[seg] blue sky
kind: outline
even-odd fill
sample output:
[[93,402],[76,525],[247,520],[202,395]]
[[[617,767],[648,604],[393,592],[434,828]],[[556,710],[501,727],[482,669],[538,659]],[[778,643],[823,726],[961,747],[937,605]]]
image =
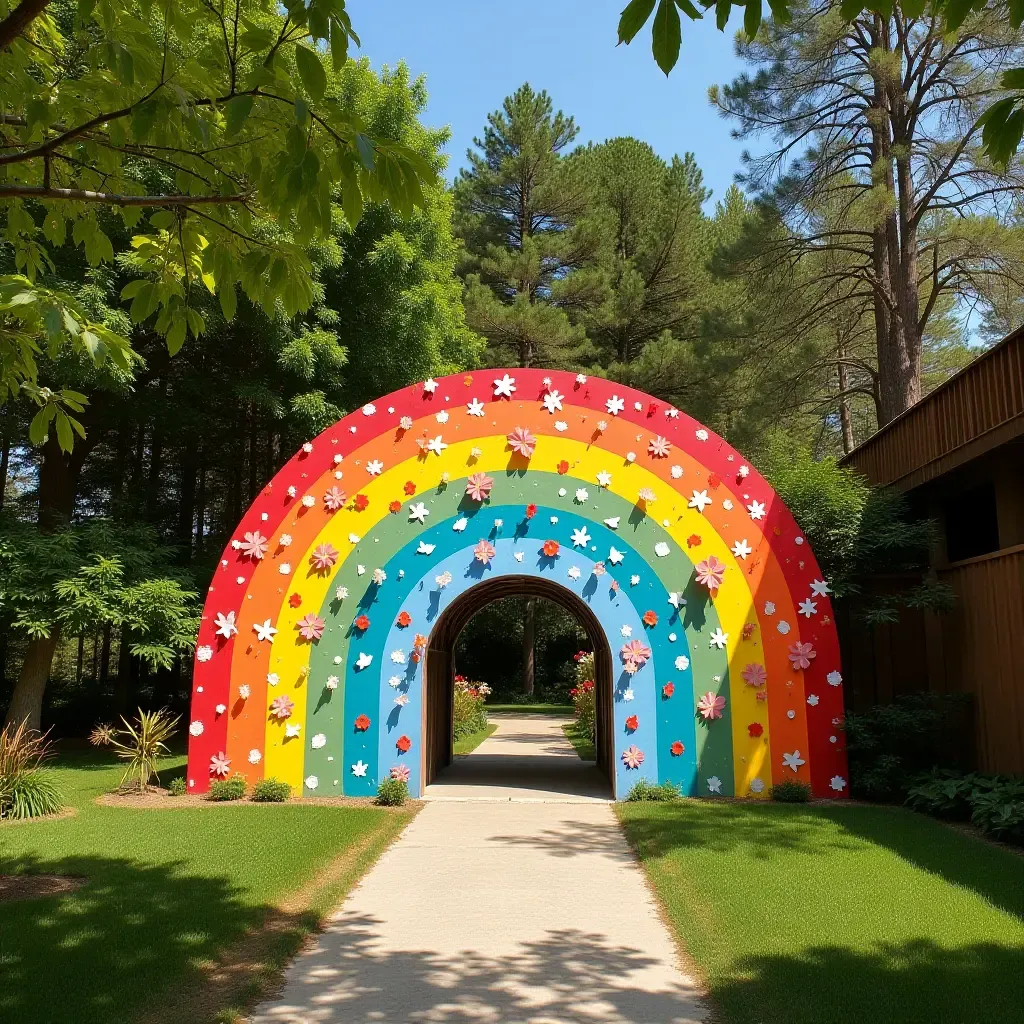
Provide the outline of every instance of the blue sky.
[[730,126],[707,104],[707,86],[731,80],[743,67],[733,54],[731,31],[720,34],[711,21],[685,25],[680,61],[667,80],[652,60],[648,28],[629,46],[615,47],[618,15],[627,0],[520,0],[502,3],[494,0],[350,0],[347,5],[365,54],[375,67],[404,60],[414,74],[425,74],[430,101],[425,116],[426,123],[451,127],[449,178],[464,162],[465,151],[484,127],[487,115],[524,81],[548,91],[557,107],[576,118],[582,142],[629,134],[649,142],[662,157],[692,151],[716,200],[720,198],[739,168],[743,145],[729,137]]

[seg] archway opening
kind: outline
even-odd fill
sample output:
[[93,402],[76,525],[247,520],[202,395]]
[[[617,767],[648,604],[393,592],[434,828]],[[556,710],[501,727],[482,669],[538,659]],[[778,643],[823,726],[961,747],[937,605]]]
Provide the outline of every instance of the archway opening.
[[[424,785],[430,785],[454,760],[454,722],[453,713],[455,677],[459,670],[456,648],[459,637],[475,615],[493,603],[509,598],[533,598],[556,605],[574,618],[587,638],[587,647],[594,651],[596,714],[596,768],[607,784],[609,795],[614,796],[615,780],[613,721],[613,660],[606,636],[595,614],[580,597],[549,579],[519,575],[502,577],[478,583],[453,602],[438,619],[429,637],[423,668],[424,679],[422,774]],[[511,757],[503,765],[511,782],[518,771],[526,775],[526,766]],[[502,773],[488,775],[497,783]]]

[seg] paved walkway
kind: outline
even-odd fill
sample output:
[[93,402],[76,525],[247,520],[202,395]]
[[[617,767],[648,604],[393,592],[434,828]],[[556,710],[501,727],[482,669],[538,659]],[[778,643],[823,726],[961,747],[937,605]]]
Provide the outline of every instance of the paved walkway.
[[[698,1024],[706,1013],[689,978],[678,969],[676,951],[606,800],[593,792],[592,781],[562,750],[556,720],[503,719],[494,737],[446,771],[430,791],[430,801],[346,900],[314,947],[291,964],[280,997],[258,1008],[253,1023],[464,1022],[498,1024],[582,1024],[586,1022],[635,1022],[639,1024]],[[501,757],[516,785],[498,787],[503,797],[488,796],[484,779],[495,779]],[[541,768],[519,763],[536,757]],[[559,782],[555,761],[566,771]]]

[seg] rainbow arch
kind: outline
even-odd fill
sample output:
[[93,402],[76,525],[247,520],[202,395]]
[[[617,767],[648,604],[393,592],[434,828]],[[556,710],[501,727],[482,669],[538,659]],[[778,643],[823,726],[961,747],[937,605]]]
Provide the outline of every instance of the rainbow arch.
[[419,796],[423,785],[424,655],[433,625],[446,608],[484,579],[522,575],[547,578],[588,603],[614,656],[613,713],[616,794],[624,795],[639,778],[679,783],[689,795],[759,797],[785,778],[807,781],[816,797],[845,797],[848,768],[836,726],[843,713],[839,650],[827,585],[793,518],[763,478],[725,442],[683,413],[640,392],[599,378],[511,368],[451,376],[406,387],[352,413],[303,446],[256,498],[221,557],[208,593],[198,637],[189,732],[188,786],[202,793],[220,773],[284,779],[305,796],[369,796],[393,769],[409,774],[410,792]]

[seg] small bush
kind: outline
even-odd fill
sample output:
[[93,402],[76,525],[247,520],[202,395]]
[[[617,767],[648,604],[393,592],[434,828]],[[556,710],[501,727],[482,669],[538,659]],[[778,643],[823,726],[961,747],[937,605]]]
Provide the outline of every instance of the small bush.
[[670,802],[680,799],[682,790],[676,785],[668,782],[657,784],[645,779],[640,779],[632,787],[626,797],[627,802]]
[[237,774],[230,779],[218,780],[212,783],[208,792],[207,799],[213,801],[229,801],[238,800],[245,796],[247,785],[245,779],[241,775]]
[[382,806],[403,806],[409,797],[408,785],[405,781],[389,777],[381,781],[378,787],[376,803]]
[[186,794],[187,790],[187,785],[184,777],[178,776],[170,781],[168,788],[168,792],[170,796],[182,796]]
[[595,661],[593,652],[579,651],[575,656],[577,684],[570,692],[576,721],[580,729],[592,742],[596,742],[596,696],[594,678],[595,674]]
[[922,776],[908,792],[906,803],[913,810],[948,820],[965,821],[971,817],[973,797],[978,793],[990,791],[1002,781],[999,776],[987,776],[976,773],[965,774],[949,769],[937,769],[926,776]]
[[158,758],[170,752],[166,742],[174,735],[180,716],[173,716],[166,708],[153,712],[145,712],[139,709],[137,721],[132,725],[122,716],[123,729],[119,731],[120,738],[111,742],[119,757],[127,762],[126,770],[119,785],[119,789],[134,788],[141,792],[146,792],[152,778],[159,779],[156,767]]
[[291,788],[288,783],[272,778],[267,778],[256,783],[251,794],[251,799],[255,802],[286,802],[291,794]]
[[796,803],[808,803],[811,796],[811,786],[799,780],[787,780],[771,787],[771,799],[777,802]]
[[59,812],[64,807],[60,791],[52,774],[45,770],[37,770],[16,775],[7,790],[6,807],[2,816],[14,819],[22,819],[39,817]]
[[454,716],[453,727],[454,739],[458,740],[486,729],[488,723],[485,705],[485,697],[491,693],[491,688],[484,683],[473,682],[458,674],[455,678],[454,697]]
[[9,726],[0,733],[0,819],[6,818],[19,819],[37,817],[58,812],[63,806],[62,798],[53,776],[42,767],[52,754],[45,736],[27,728],[24,722],[17,726]]
[[1024,844],[1024,782],[1010,779],[1001,779],[989,790],[974,790],[971,797],[972,812],[971,821],[998,839]]

